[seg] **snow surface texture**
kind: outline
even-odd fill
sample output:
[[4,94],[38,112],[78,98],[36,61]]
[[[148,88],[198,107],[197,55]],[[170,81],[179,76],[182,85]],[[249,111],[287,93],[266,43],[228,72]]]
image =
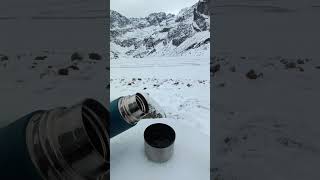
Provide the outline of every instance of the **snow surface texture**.
[[[16,120],[21,117],[36,110],[44,110],[64,106],[70,106],[81,101],[85,98],[93,98],[105,105],[107,104],[106,79],[106,57],[102,52],[98,53],[102,58],[99,60],[89,58],[89,53],[95,51],[41,51],[29,53],[8,53],[0,55],[0,94],[1,98],[0,105],[2,109],[0,125],[5,125]],[[79,57],[83,58],[82,60],[78,59],[71,60],[71,57],[74,52],[79,52]]]
[[149,56],[209,56],[210,52],[210,18],[208,12],[208,2],[198,2],[191,7],[185,8],[180,11],[178,15],[168,14],[162,12],[150,14],[148,17],[142,18],[128,18],[115,11],[111,10],[110,15],[111,28],[110,32],[111,36],[111,54],[110,52],[111,59],[116,59],[120,57],[129,57],[141,58]]
[[[112,139],[111,144],[111,158],[110,179],[115,180],[125,179],[156,180],[175,180],[180,179],[193,180],[198,179],[205,180],[209,180],[210,174],[210,160],[209,156],[210,152],[209,136],[199,132],[194,128],[174,119],[150,119],[148,120],[144,120],[140,122],[134,127]],[[144,130],[149,125],[155,123],[164,123],[170,125],[175,131],[176,135],[176,139],[174,143],[174,153],[169,161],[162,163],[156,163],[148,160],[144,153],[144,140],[143,136]]]
[[307,177],[319,177],[318,172],[314,171],[314,167],[320,162],[320,148],[318,139],[320,132],[314,117],[318,117],[318,106],[311,106],[318,103],[320,87],[315,85],[314,82],[319,82],[320,64],[317,60],[309,58],[261,57],[240,57],[230,55],[226,56],[216,57],[214,66],[220,65],[220,69],[214,75],[214,102],[213,106],[214,112],[214,130],[216,145],[217,179],[303,179]]
[[[167,116],[165,119],[145,119],[138,123],[136,126],[116,137],[111,139],[111,179],[115,180],[120,179],[169,179],[209,179],[210,157],[209,147],[210,141],[210,86],[209,57],[149,57],[140,59],[132,58],[121,58],[111,61],[111,84],[110,89],[111,95],[110,99],[113,100],[120,96],[133,94],[137,92],[148,93],[163,109]],[[173,126],[177,132],[175,156],[168,162],[163,164],[158,164],[148,161],[144,155],[143,148],[143,131],[149,123],[154,123],[163,121]],[[195,142],[200,142],[195,146],[193,146]]]
[[[1,29],[0,38],[0,105],[1,109],[0,122],[0,126],[16,120],[22,116],[39,109],[49,109],[64,106],[72,105],[86,98],[94,98],[105,104],[109,104],[108,96],[108,90],[106,90],[106,74],[110,72],[104,70],[108,63],[105,49],[106,41],[103,37],[106,33],[106,21],[107,11],[102,7],[106,7],[107,1],[72,1],[21,1],[17,5],[17,1],[5,0],[0,1],[1,12],[0,13],[0,25]],[[84,58],[77,65],[79,70],[73,69],[74,67],[69,68],[69,75],[58,75],[59,69],[74,65],[78,61],[71,61],[70,56],[75,52],[80,52]],[[103,57],[100,61],[90,60],[87,54],[92,52],[97,52]],[[38,56],[48,56],[43,60],[34,60]]]
[[[301,6],[294,8],[282,6],[277,7],[278,2],[291,5],[291,1],[251,1],[241,0],[236,2],[229,0],[229,5],[222,1],[214,7],[215,11],[212,17],[215,23],[215,51],[212,55],[212,71],[216,71],[212,80],[211,93],[213,97],[212,105],[213,111],[214,138],[216,149],[215,163],[217,168],[212,170],[214,175],[211,179],[220,180],[281,180],[320,179],[318,165],[320,161],[319,128],[319,93],[320,71],[319,50],[320,42],[319,35],[320,25],[316,22],[320,12],[314,13],[300,11]],[[251,69],[255,71],[249,74],[250,80],[246,75]],[[244,6],[239,5],[241,2]]]

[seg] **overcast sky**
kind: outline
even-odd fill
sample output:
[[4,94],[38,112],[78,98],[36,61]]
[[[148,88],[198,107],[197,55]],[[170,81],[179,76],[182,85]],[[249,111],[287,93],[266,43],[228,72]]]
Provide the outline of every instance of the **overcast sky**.
[[156,12],[163,12],[177,14],[181,9],[194,5],[199,0],[111,0],[110,3],[110,8],[128,17],[145,17],[151,13]]

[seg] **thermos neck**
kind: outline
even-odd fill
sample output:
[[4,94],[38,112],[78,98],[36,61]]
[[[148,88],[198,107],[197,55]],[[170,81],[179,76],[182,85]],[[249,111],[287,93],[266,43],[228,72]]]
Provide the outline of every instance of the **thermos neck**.
[[112,138],[118,135],[136,125],[136,123],[144,117],[149,113],[149,108],[148,103],[146,99],[142,94],[138,93],[136,94],[127,96],[123,96],[114,100],[110,103],[110,110],[111,114],[110,123],[110,138]]
[[137,93],[134,95],[124,96],[119,99],[118,104],[119,111],[122,117],[127,123],[131,124],[135,124],[146,115],[149,111],[149,107],[147,101],[143,95],[139,93]]
[[43,179],[52,180],[68,179],[73,180],[98,179],[104,176],[109,170],[109,163],[110,157],[109,152],[109,134],[108,125],[109,113],[103,106],[93,99],[88,99],[79,104],[69,108],[60,108],[47,111],[37,114],[31,118],[26,130],[27,144],[30,156],[35,165],[41,173]]

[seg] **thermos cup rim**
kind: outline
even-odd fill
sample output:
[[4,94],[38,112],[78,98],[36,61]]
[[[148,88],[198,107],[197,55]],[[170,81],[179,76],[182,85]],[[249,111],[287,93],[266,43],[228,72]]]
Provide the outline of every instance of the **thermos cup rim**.
[[157,123],[150,125],[145,129],[144,134],[144,138],[146,143],[155,148],[164,148],[168,147],[174,143],[176,135],[174,129],[168,125],[163,123]]
[[169,160],[173,154],[174,147],[174,143],[176,136],[176,134],[173,128],[166,124],[160,123],[156,123],[147,127],[144,132],[145,148],[145,153],[149,160],[156,162],[164,162]]

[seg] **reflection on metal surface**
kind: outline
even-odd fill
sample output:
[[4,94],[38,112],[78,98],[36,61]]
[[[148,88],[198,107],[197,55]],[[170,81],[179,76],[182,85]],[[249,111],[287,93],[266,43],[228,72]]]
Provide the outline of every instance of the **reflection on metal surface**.
[[176,134],[173,128],[166,124],[158,123],[150,125],[146,128],[144,132],[145,148],[145,153],[148,159],[155,162],[159,162],[159,163],[168,161],[172,156],[174,152],[174,143],[176,138]]
[[30,121],[27,128],[27,144],[31,159],[41,174],[43,179],[52,180],[71,179],[69,180],[105,179],[104,175],[109,173],[110,160],[108,123],[109,113],[103,106],[96,101],[91,99],[87,99],[79,104],[69,108],[59,108],[39,113],[33,116]]
[[149,107],[147,102],[145,98],[142,94],[138,93],[134,94],[136,95],[125,96],[120,98],[118,104],[119,110],[122,117],[130,124],[135,124],[143,117],[149,112]]

